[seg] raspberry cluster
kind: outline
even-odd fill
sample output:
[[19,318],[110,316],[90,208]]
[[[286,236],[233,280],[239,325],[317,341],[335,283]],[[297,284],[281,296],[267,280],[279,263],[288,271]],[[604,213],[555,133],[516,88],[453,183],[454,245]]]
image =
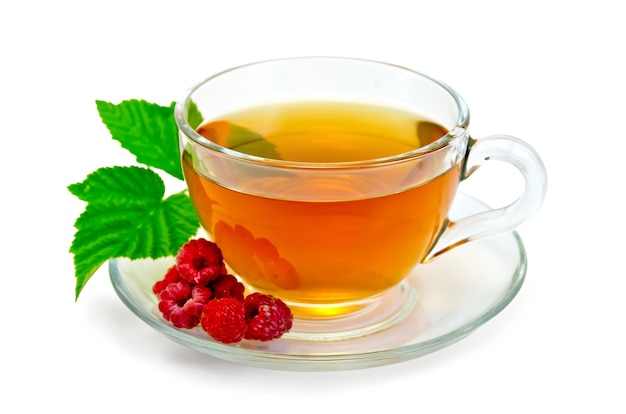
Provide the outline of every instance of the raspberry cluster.
[[153,291],[159,300],[158,307],[164,318],[176,327],[190,329],[200,325],[214,340],[225,343],[231,343],[246,339],[265,341],[278,338],[291,329],[293,317],[287,305],[279,299],[270,295],[254,293],[244,297],[244,285],[233,276],[227,273],[220,248],[213,242],[202,238],[191,240],[180,249],[177,255],[175,264],[169,268],[164,277],[153,285]]

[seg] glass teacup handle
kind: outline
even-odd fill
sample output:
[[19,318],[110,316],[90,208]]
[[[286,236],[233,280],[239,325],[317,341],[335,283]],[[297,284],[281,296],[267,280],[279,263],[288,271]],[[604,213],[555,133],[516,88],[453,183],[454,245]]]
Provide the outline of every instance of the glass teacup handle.
[[534,149],[523,141],[514,137],[505,135],[495,135],[476,140],[470,139],[469,145],[462,174],[461,180],[468,179],[481,165],[490,160],[498,160],[511,164],[519,170],[524,178],[525,186],[519,198],[507,206],[479,213],[450,222],[440,235],[437,242],[422,262],[427,262],[448,251],[455,247],[476,239],[512,230],[536,213],[540,208],[544,200],[547,188],[547,175],[545,167],[541,159]]

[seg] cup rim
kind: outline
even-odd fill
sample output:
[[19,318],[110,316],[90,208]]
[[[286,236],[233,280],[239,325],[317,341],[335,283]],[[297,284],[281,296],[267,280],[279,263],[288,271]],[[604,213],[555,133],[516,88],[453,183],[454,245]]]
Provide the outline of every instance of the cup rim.
[[[328,56],[302,56],[260,60],[237,66],[218,72],[197,83],[187,90],[183,97],[174,104],[174,118],[180,132],[199,145],[233,159],[275,167],[315,169],[333,169],[363,167],[370,167],[397,163],[427,155],[446,147],[460,137],[465,136],[469,125],[469,109],[463,98],[452,88],[444,82],[407,67],[377,60],[361,58]],[[282,61],[294,61],[297,60],[337,60],[356,61],[365,63],[392,67],[421,77],[440,86],[450,95],[455,102],[459,113],[454,127],[437,140],[427,145],[405,152],[384,157],[362,160],[342,162],[307,162],[269,158],[244,153],[219,145],[199,134],[188,122],[185,115],[192,96],[198,89],[210,81],[223,75],[243,68]]]

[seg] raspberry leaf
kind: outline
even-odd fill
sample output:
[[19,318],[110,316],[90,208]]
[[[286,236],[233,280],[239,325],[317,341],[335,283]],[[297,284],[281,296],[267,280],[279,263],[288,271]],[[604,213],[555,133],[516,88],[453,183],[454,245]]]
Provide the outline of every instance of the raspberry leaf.
[[88,203],[84,211],[75,222],[76,231],[70,250],[74,255],[76,286],[76,299],[92,275],[110,258],[125,257],[132,259],[149,258],[157,258],[176,254],[179,248],[194,235],[199,227],[199,221],[187,193],[177,193],[164,199],[165,189],[162,179],[156,172],[147,168],[133,166],[101,168],[92,173],[82,182],[68,186],[68,190],[78,198]]
[[103,167],[88,175],[85,181],[68,186],[68,190],[81,200],[92,204],[115,208],[116,204],[122,203],[126,205],[152,203],[161,199],[165,192],[164,183],[160,176],[153,171],[142,167]]
[[191,101],[190,100],[190,105],[187,114],[187,120],[189,124],[192,128],[196,128],[200,125],[203,120],[203,118],[195,102]]
[[[173,115],[174,103],[167,107],[162,106],[142,100],[131,99],[123,101],[118,104],[97,100],[96,105],[101,118],[115,140],[119,141],[122,146],[136,156],[137,162],[160,169],[177,178],[183,180],[183,176],[180,161],[177,127]],[[200,115],[196,108],[194,114]]]
[[263,157],[279,159],[281,158],[274,145],[263,138],[263,136],[246,128],[234,124],[230,124],[226,144],[227,147],[259,156]]

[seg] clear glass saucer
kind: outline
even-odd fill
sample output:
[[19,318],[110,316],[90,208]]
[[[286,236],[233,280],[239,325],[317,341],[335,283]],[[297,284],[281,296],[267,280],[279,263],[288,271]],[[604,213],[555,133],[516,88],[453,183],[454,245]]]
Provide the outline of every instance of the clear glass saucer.
[[[459,341],[491,319],[506,307],[521,289],[526,273],[526,252],[517,232],[509,232],[470,242],[458,247],[427,264],[419,264],[399,287],[395,296],[405,301],[401,314],[396,315],[389,326],[366,335],[349,335],[337,340],[323,336],[311,336],[306,334],[311,321],[295,319],[292,331],[279,339],[267,342],[245,340],[235,344],[224,344],[214,341],[200,328],[189,330],[175,328],[162,318],[157,307],[157,298],[152,292],[152,286],[174,262],[174,258],[154,260],[137,260],[117,259],[109,261],[109,272],[114,289],[126,306],[145,322],[164,335],[185,346],[211,356],[238,363],[282,370],[314,371],[355,369],[396,363],[426,355]],[[455,201],[451,218],[461,217],[487,209],[482,203],[460,192]],[[360,318],[368,318],[365,312]]]

